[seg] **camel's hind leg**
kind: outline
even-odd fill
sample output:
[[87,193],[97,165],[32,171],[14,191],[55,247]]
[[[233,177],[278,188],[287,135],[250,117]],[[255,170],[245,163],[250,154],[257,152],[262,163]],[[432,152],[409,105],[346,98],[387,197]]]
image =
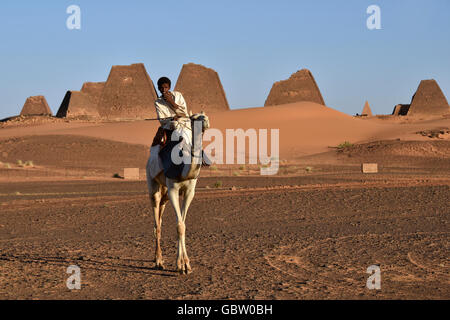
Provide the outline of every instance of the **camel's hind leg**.
[[[162,256],[161,243],[160,245],[162,226],[162,217],[166,204],[168,201],[167,192],[167,188],[160,183],[157,178],[148,180],[149,195],[154,215],[155,225],[154,229],[155,241],[155,260],[156,268],[160,269],[164,269],[164,266]],[[147,172],[149,178],[149,172]]]

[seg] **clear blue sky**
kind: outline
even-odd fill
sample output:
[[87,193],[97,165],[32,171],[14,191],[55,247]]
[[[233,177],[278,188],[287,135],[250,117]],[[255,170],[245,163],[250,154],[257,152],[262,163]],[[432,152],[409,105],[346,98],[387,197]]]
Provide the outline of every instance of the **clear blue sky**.
[[[448,98],[450,93],[450,0],[341,0],[318,0],[314,1],[288,0],[269,1],[263,0],[192,0],[168,1],[129,0],[125,1],[83,0],[42,0],[38,1],[2,0],[0,6],[0,118],[19,114],[27,96],[44,95],[55,114],[67,90],[79,90],[85,81],[105,81],[112,66],[142,62],[154,81],[165,74],[175,82],[183,64],[190,62],[198,63],[214,69],[219,73],[231,107],[238,108],[262,106],[274,82],[285,79],[303,67],[312,71],[328,106],[350,114],[360,113],[366,98],[370,103],[374,113],[390,113],[396,103],[409,103],[421,79],[435,78]],[[81,30],[66,29],[67,7],[73,3],[81,7]],[[381,7],[381,30],[367,30],[367,7],[373,3]]]

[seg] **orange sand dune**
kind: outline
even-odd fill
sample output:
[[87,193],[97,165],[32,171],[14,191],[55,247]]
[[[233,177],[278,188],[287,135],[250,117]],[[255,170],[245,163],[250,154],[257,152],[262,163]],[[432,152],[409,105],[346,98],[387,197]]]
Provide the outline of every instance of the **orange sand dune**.
[[[220,129],[225,137],[225,130],[239,128],[246,129],[251,128],[280,129],[280,159],[289,159],[327,151],[329,146],[335,146],[345,141],[354,143],[385,139],[420,140],[428,139],[414,133],[420,130],[434,128],[438,126],[450,126],[450,119],[444,119],[414,123],[399,124],[395,122],[355,118],[339,111],[311,102],[300,102],[278,106],[253,108],[226,111],[209,114],[212,128]],[[62,135],[67,134],[88,136],[129,143],[137,144],[150,145],[159,124],[157,121],[136,121],[132,122],[86,123],[77,122],[44,124],[40,126],[7,128],[0,129],[0,139],[16,136],[54,134]]]
[[252,128],[268,128],[280,129],[280,158],[289,158],[326,151],[329,146],[335,146],[345,141],[357,142],[369,139],[377,132],[381,131],[385,124],[378,124],[365,122],[325,106],[310,102],[299,102],[290,104],[260,108],[253,108],[217,113],[211,117],[211,126],[223,130],[230,128],[241,128],[245,129]]

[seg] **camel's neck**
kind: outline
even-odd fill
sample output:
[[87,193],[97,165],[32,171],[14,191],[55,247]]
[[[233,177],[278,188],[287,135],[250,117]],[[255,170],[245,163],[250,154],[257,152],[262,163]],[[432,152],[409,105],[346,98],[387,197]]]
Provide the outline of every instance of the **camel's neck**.
[[185,169],[187,170],[183,170],[183,172],[182,176],[183,180],[191,179],[195,179],[199,176],[201,168],[201,161],[200,159],[200,163],[198,163],[199,161],[198,160],[193,158],[192,161],[192,163],[188,165],[185,165]]
[[191,147],[191,163],[189,164],[185,164],[182,174],[182,179],[195,179],[199,176],[201,168],[202,162],[202,134],[193,137],[193,144]]

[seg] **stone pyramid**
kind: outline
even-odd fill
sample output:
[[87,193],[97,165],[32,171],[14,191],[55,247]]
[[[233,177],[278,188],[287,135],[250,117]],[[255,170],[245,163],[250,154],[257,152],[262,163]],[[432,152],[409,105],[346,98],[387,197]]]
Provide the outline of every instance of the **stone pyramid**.
[[274,83],[265,103],[265,106],[277,105],[305,101],[309,101],[324,105],[325,103],[313,76],[310,71],[306,69],[303,69],[291,75],[290,79],[279,81]]
[[433,79],[429,80],[423,80],[421,81],[417,90],[412,99],[410,107],[407,115],[440,115],[450,113],[450,108],[446,98],[439,86],[437,82]]
[[92,98],[96,105],[97,105],[99,101],[105,86],[105,82],[85,82],[82,87],[81,92],[89,94]]
[[194,63],[184,64],[180,73],[174,90],[182,93],[187,105],[188,109],[194,113],[202,111],[209,112],[223,111],[230,110],[226,96],[218,74],[215,70]]
[[51,111],[47,102],[44,96],[32,96],[28,98],[27,99],[24,105],[20,114],[21,116],[44,115],[52,115],[52,111]]
[[369,101],[366,101],[361,115],[364,116],[369,116],[369,117],[373,116],[370,106],[368,102]]
[[156,118],[156,113],[154,103],[157,98],[157,94],[153,83],[145,69],[144,65],[142,63],[125,66],[114,66],[112,67],[108,78],[104,86],[98,105],[98,111],[101,117],[113,119],[124,118]]
[[67,91],[67,92],[63,100],[57,113],[57,117],[63,118],[64,117],[69,118],[82,117],[99,118],[99,113],[97,109],[97,104],[94,99],[90,94],[84,92],[76,91]]

